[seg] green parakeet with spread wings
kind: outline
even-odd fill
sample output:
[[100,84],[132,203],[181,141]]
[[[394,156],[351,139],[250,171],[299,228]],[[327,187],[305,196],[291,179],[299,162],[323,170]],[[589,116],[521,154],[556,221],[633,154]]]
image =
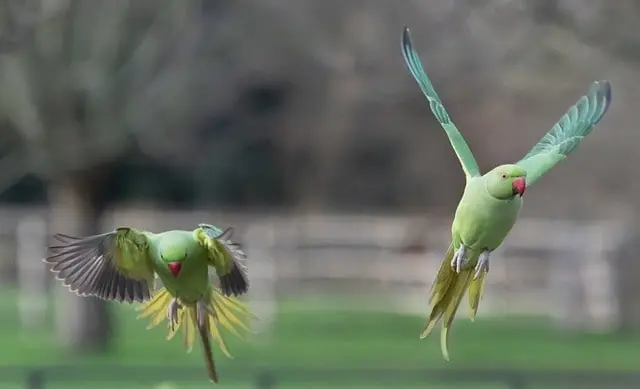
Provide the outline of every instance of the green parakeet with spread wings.
[[[176,230],[156,233],[124,227],[108,233],[80,238],[61,234],[53,235],[61,243],[50,248],[51,253],[45,260],[59,279],[72,291],[82,296],[89,296],[122,302],[142,302],[138,309],[143,313],[138,317],[150,317],[149,329],[159,324],[168,317],[168,339],[172,338],[182,325],[185,345],[190,352],[197,332],[201,338],[210,380],[219,382],[212,353],[210,338],[217,342],[225,354],[231,357],[221,333],[221,327],[238,336],[243,336],[236,328],[249,332],[247,320],[253,316],[237,297],[247,292],[249,287],[245,263],[246,257],[239,245],[230,241],[232,229],[222,230],[212,225],[200,224],[194,231]],[[214,270],[219,279],[219,287],[213,285],[209,278],[209,268]],[[155,291],[155,279],[162,281],[163,287]]]
[[484,278],[489,269],[489,259],[492,252],[500,246],[516,222],[522,203],[522,197],[527,186],[531,186],[578,147],[583,138],[589,134],[606,113],[611,102],[611,87],[608,81],[597,81],[592,84],[587,94],[581,97],[522,159],[514,164],[500,165],[482,175],[469,147],[447,112],[426,73],[412,43],[409,29],[405,27],[402,38],[402,51],[406,64],[429,103],[432,112],[444,130],[461,164],[466,177],[466,185],[455,214],[451,229],[452,240],[431,289],[429,302],[433,309],[419,338],[427,337],[442,318],[441,345],[443,357],[449,361],[447,342],[448,332],[460,303],[468,289],[471,317],[474,321],[482,293]]

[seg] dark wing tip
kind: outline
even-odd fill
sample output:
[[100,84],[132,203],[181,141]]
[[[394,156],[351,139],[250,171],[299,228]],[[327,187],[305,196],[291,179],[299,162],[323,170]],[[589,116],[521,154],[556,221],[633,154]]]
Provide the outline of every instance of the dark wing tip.
[[234,232],[234,228],[231,226],[223,230],[215,226],[208,224],[201,223],[196,226],[203,230],[208,238],[211,238],[219,240],[226,240],[231,238]]
[[409,29],[408,26],[404,26],[402,37],[402,44],[403,48],[411,48],[412,46],[411,34]]
[[612,90],[610,82],[607,80],[599,80],[594,82],[591,89],[595,94],[598,98],[598,100],[603,101],[604,105],[601,113],[598,118],[594,121],[594,125],[599,123],[604,116],[608,110],[611,104],[612,98]]
[[223,294],[227,296],[239,296],[247,292],[249,288],[249,284],[243,271],[239,267],[238,265],[234,265],[229,273],[221,277],[220,278],[220,286]]
[[224,230],[217,236],[215,236],[215,239],[224,240],[230,240],[232,237],[234,232],[234,228],[231,226],[230,226]]
[[230,272],[220,277],[220,284],[223,294],[229,296],[239,296],[246,293],[249,288],[248,276],[246,266],[244,262],[246,259],[246,254],[241,249],[239,244],[227,241],[224,245],[229,254],[233,257],[233,263]]
[[594,88],[595,89],[597,94],[602,96],[607,100],[605,101],[610,102],[612,98],[612,90],[610,82],[607,80],[600,80],[594,82],[592,88]]

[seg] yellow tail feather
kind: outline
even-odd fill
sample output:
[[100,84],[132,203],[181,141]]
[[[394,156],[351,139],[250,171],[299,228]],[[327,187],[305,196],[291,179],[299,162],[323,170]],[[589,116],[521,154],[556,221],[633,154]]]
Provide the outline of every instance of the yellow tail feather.
[[484,274],[477,279],[473,280],[474,269],[464,269],[459,273],[455,272],[451,267],[451,261],[453,257],[454,250],[453,245],[450,245],[431,289],[429,303],[433,306],[428,320],[420,336],[421,339],[427,337],[442,317],[441,344],[441,348],[444,359],[449,361],[448,344],[448,332],[452,324],[453,320],[466,291],[469,287],[469,298],[471,309],[471,318],[475,318],[480,298],[482,294],[482,289],[484,278]]
[[432,285],[430,292],[429,304],[434,305],[438,303],[451,283],[455,273],[451,267],[451,263],[454,253],[453,243],[451,243],[447,251],[445,257],[439,268],[436,278]]
[[[248,322],[256,318],[245,306],[241,301],[234,297],[224,296],[218,288],[214,287],[208,306],[209,318],[208,322],[209,330],[213,338],[227,357],[233,358],[220,331],[221,327],[244,340],[247,338],[238,329],[246,333],[251,333]],[[155,327],[167,318],[170,302],[172,298],[171,294],[163,287],[155,293],[152,299],[139,305],[137,309],[140,313],[138,318],[150,317],[147,329]],[[183,329],[184,343],[188,353],[192,350],[198,328],[196,318],[196,304],[189,304],[179,310],[177,322],[174,328],[168,327],[167,341],[172,339],[182,326]]]
[[472,279],[470,283],[468,291],[470,308],[470,317],[471,321],[475,321],[475,319],[479,305],[479,303],[483,293],[484,284],[484,280],[486,273],[482,273],[484,274],[480,274],[478,278],[474,280]]

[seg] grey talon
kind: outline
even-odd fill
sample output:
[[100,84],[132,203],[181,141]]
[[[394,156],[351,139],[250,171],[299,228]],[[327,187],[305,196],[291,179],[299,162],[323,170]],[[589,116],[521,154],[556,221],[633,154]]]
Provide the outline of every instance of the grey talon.
[[454,254],[453,258],[451,262],[451,267],[459,274],[462,269],[463,265],[465,265],[467,261],[466,254],[466,248],[462,243],[459,248]]
[[170,302],[169,304],[168,315],[169,324],[171,328],[173,332],[178,321],[178,311],[182,308],[177,298],[173,298]]
[[489,269],[489,265],[490,253],[487,249],[480,254],[478,261],[475,268],[474,280],[478,278],[482,273],[488,273]]

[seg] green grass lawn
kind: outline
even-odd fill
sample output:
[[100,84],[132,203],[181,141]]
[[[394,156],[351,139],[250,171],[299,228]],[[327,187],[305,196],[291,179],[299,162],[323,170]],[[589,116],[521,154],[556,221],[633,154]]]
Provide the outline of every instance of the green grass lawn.
[[[236,359],[230,360],[217,352],[218,370],[225,388],[255,388],[256,372],[273,370],[279,382],[276,387],[287,389],[303,387],[312,389],[344,387],[353,388],[379,388],[476,389],[503,388],[501,384],[485,385],[441,385],[413,379],[399,373],[373,378],[364,373],[350,377],[348,372],[330,377],[314,377],[316,383],[300,384],[300,370],[329,368],[338,369],[454,369],[458,368],[632,370],[640,370],[640,336],[623,338],[612,335],[569,334],[555,331],[542,320],[521,318],[497,320],[479,318],[474,324],[464,320],[457,321],[450,336],[451,362],[447,363],[441,357],[437,332],[421,342],[418,337],[424,318],[381,313],[349,311],[305,312],[295,308],[295,304],[283,304],[272,335],[256,335],[249,344],[227,337]],[[49,372],[47,388],[133,388],[153,388],[154,383],[165,379],[181,383],[170,388],[197,388],[212,387],[207,383],[199,347],[187,355],[179,337],[166,342],[164,326],[146,331],[146,322],[135,319],[136,313],[128,307],[115,307],[118,323],[118,333],[112,352],[106,355],[68,355],[59,349],[51,328],[35,333],[20,332],[14,305],[6,301],[0,303],[0,366],[15,366],[0,376],[0,389],[24,388],[24,366],[62,366],[68,369]],[[130,366],[141,366],[133,371]],[[330,380],[334,384],[322,384]]]

